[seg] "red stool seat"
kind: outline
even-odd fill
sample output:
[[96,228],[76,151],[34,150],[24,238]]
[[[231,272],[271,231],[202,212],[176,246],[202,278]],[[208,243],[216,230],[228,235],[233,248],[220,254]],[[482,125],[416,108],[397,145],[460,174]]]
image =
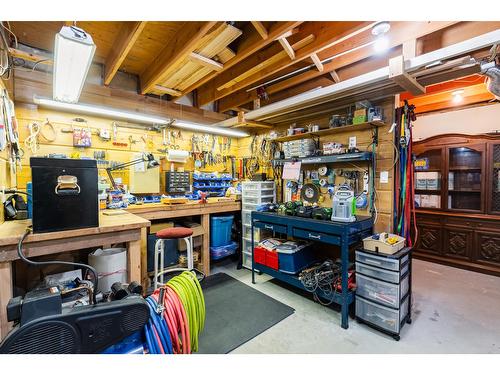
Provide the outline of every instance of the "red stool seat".
[[156,237],[160,239],[178,239],[188,237],[193,235],[193,230],[188,228],[182,227],[172,227],[170,228],[166,228],[156,232]]

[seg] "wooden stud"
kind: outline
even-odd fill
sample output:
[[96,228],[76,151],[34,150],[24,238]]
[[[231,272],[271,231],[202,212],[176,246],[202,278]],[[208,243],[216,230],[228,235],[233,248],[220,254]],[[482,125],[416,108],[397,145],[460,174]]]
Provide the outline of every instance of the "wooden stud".
[[143,30],[147,23],[145,20],[140,22],[124,22],[124,23],[116,38],[106,59],[105,65],[104,84],[109,85],[118,70],[130,51]]
[[131,241],[127,243],[127,256],[128,278],[129,282],[135,281],[139,282],[142,278],[141,271],[141,239],[135,241]]
[[153,88],[156,83],[161,82],[174,67],[176,63],[185,58],[194,50],[199,42],[205,35],[217,22],[187,22],[185,27],[177,34],[176,38],[167,44],[165,48],[161,51],[159,55],[148,68],[140,77],[141,81],[141,93],[146,94]]
[[330,71],[329,73],[335,83],[339,83],[340,82],[340,78],[336,71],[334,70]]
[[323,72],[324,68],[323,64],[322,63],[317,54],[313,54],[312,53],[311,58],[316,67],[319,72]]
[[389,78],[393,80],[397,84],[401,87],[415,95],[417,95],[425,93],[425,88],[416,81],[416,79],[411,76],[405,71],[403,54],[399,56],[389,59]]
[[273,127],[273,125],[257,121],[255,121],[245,120],[245,121],[234,126],[232,127],[235,128],[250,127],[257,128],[268,129],[272,129]]
[[223,69],[223,64],[194,52],[189,53],[189,59],[192,61],[202,65],[211,69],[211,70],[220,71]]
[[402,52],[404,59],[405,60],[410,59],[416,56],[416,52],[417,40],[414,38],[403,42],[402,47]]
[[253,100],[253,107],[254,111],[255,109],[259,109],[261,106],[261,99],[259,98],[257,98]]
[[290,59],[294,60],[295,58],[295,52],[294,50],[286,38],[279,38],[278,40],[281,45],[290,58]]
[[5,337],[10,330],[13,325],[7,321],[6,307],[10,298],[12,298],[12,288],[13,284],[12,275],[12,262],[7,262],[3,263],[0,263],[0,341]]
[[53,65],[53,57],[47,57],[28,52],[13,48],[9,48],[9,53],[14,57],[22,59],[26,61],[37,62],[39,62],[39,64],[49,65]]
[[252,24],[263,39],[267,39],[269,35],[267,30],[263,23],[259,21],[251,21]]

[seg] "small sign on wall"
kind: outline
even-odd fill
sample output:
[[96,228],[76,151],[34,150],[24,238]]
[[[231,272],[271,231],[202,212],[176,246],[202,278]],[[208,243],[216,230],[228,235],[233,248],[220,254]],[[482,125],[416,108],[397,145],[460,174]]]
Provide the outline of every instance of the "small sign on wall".
[[414,161],[414,167],[416,171],[421,171],[430,169],[429,168],[429,159],[427,158],[419,158]]

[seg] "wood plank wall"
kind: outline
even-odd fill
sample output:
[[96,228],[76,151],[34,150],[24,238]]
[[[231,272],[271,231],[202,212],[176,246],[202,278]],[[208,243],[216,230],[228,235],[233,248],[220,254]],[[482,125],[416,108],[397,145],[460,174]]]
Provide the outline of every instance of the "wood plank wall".
[[[376,104],[382,106],[384,109],[385,120],[386,126],[379,128],[379,144],[376,154],[376,177],[375,181],[376,197],[376,204],[378,215],[377,221],[375,225],[375,230],[379,232],[392,230],[392,222],[394,187],[393,179],[394,171],[391,167],[394,163],[394,149],[390,144],[393,140],[393,134],[388,132],[393,120],[393,114],[394,102],[392,98]],[[345,133],[325,136],[320,138],[320,148],[324,142],[334,141],[344,144],[348,144],[350,136],[356,136],[358,149],[365,151],[372,141],[372,130],[362,130],[349,133]],[[238,147],[238,157],[251,157],[250,145],[252,138],[248,137],[239,140]],[[328,127],[329,117],[324,116],[305,122],[296,122],[297,127],[301,127],[311,123],[320,125],[321,129]],[[364,167],[367,164],[359,163],[352,165],[346,163],[337,165],[336,164],[335,168],[350,170],[355,170],[354,166]],[[380,179],[380,171],[389,171],[389,176],[388,183],[381,184]],[[321,189],[325,191],[324,200],[321,205],[327,207],[331,207],[331,200],[325,189]],[[279,132],[286,131],[290,124],[277,127],[275,130]],[[336,177],[335,183],[338,184],[345,180],[341,177]],[[312,169],[320,167],[319,166],[304,166],[304,169]],[[366,210],[358,210],[359,215],[368,214]]]
[[[34,155],[42,156],[52,153],[61,153],[69,156],[73,153],[77,153],[81,156],[94,157],[94,151],[106,150],[106,159],[118,162],[123,162],[132,160],[137,152],[152,152],[158,160],[164,157],[165,153],[161,153],[156,150],[164,148],[162,134],[154,131],[147,131],[122,127],[118,127],[117,142],[128,143],[126,147],[113,145],[111,141],[103,141],[96,135],[92,135],[92,148],[79,148],[73,147],[73,133],[62,133],[60,129],[69,129],[73,127],[83,127],[87,125],[93,130],[108,129],[112,135],[112,124],[113,120],[109,119],[61,112],[37,108],[37,106],[20,103],[16,103],[16,113],[19,125],[20,138],[25,154],[22,160],[23,169],[17,173],[17,184],[20,189],[25,189],[27,181],[31,181],[31,172],[29,166],[29,158]],[[48,142],[39,136],[40,147],[37,153],[33,154],[29,148],[25,147],[24,140],[29,136],[28,123],[35,121],[41,124],[48,119],[56,131],[57,136],[55,142]],[[176,141],[181,150],[191,150],[191,140],[192,132],[181,131],[182,139]],[[209,166],[201,170],[210,172],[215,171],[231,171],[231,162],[213,166]],[[124,184],[129,184],[129,170],[113,171],[113,177],[122,177]],[[175,163],[175,168],[184,167],[186,171],[194,171],[194,161],[190,158],[186,164]],[[233,138],[228,155],[235,155],[237,151],[237,141]],[[170,162],[163,160],[161,164],[161,172],[170,170]],[[76,117],[84,118],[87,122],[83,126],[72,119]],[[153,147],[149,147],[146,143],[141,140],[142,135],[153,142]],[[161,179],[160,190],[164,193],[164,173],[160,173]],[[100,176],[106,176],[105,167],[100,170]],[[131,145],[128,136],[132,136],[136,143]]]

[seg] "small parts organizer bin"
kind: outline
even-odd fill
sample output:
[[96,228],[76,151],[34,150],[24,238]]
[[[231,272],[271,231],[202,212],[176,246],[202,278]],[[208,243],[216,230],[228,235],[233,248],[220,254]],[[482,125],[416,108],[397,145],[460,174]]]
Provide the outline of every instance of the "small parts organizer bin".
[[[251,211],[255,210],[261,205],[275,202],[275,185],[273,181],[244,181],[242,184],[242,231],[243,238],[242,243],[242,266],[251,270],[252,263],[251,222]],[[256,242],[258,242],[272,235],[272,231],[268,231],[264,229],[254,229],[254,238]],[[276,256],[276,266],[277,264],[277,254]]]
[[411,248],[406,247],[394,254],[387,254],[366,250],[356,250],[356,320],[390,335],[396,340],[400,339],[401,328],[407,323],[411,323]]

